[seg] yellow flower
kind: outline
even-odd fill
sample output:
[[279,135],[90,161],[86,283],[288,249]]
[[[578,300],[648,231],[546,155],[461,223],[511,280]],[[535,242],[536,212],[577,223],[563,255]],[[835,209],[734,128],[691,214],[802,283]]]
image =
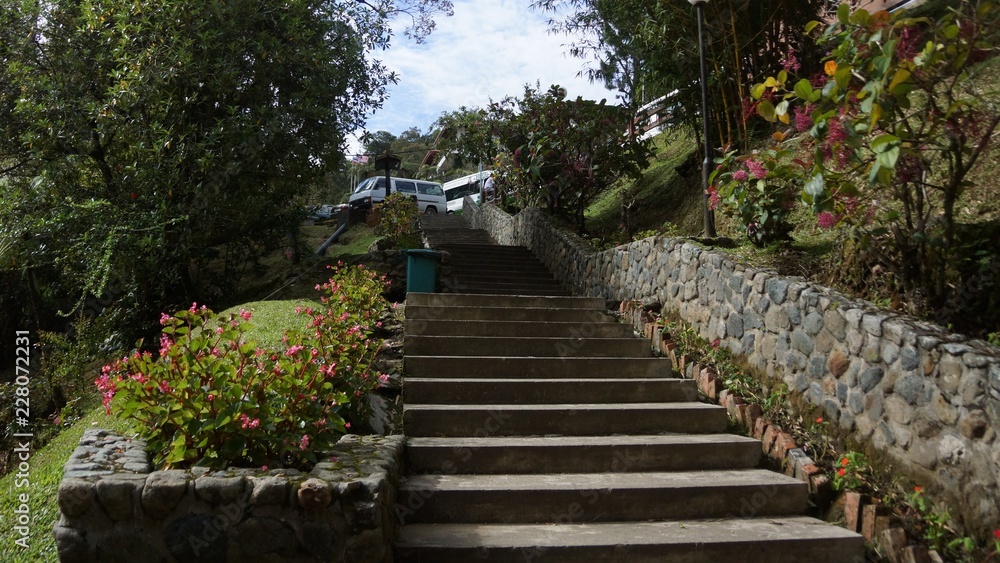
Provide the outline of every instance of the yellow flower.
[[833,76],[837,70],[838,67],[836,61],[830,60],[825,63],[824,68],[825,73],[829,76]]

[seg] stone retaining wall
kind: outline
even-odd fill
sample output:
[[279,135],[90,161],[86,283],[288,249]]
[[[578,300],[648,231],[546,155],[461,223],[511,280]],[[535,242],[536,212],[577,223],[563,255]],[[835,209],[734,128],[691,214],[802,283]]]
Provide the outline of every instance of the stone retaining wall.
[[333,451],[307,475],[294,470],[168,470],[151,472],[143,441],[131,441],[105,430],[89,429],[67,463],[58,494],[60,518],[53,531],[62,563],[85,562],[229,562],[250,561],[382,563],[392,561],[391,546],[397,522],[393,511],[403,440],[402,436],[344,436]]
[[475,227],[486,229],[498,243],[528,246],[574,294],[658,304],[697,328],[702,336],[746,358],[757,370],[784,381],[790,390],[825,411],[825,417],[871,451],[885,453],[894,467],[948,500],[951,512],[972,532],[985,536],[1000,523],[1000,348],[951,333],[938,326],[884,310],[825,287],[738,264],[728,255],[678,239],[653,237],[601,252],[557,228],[539,210],[527,209],[513,218],[492,205],[468,206],[466,213]]

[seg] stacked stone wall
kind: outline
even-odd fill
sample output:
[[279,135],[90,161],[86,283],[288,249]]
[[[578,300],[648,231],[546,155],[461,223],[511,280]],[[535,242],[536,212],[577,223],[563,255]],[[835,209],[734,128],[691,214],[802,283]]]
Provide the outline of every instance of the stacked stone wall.
[[528,209],[513,217],[488,204],[468,213],[474,227],[487,229],[498,243],[528,246],[574,294],[662,306],[696,328],[701,336],[745,357],[752,367],[787,384],[789,390],[824,411],[826,418],[871,451],[884,453],[896,469],[948,498],[951,510],[970,530],[985,535],[1000,524],[1000,348],[947,331],[941,327],[878,307],[816,284],[739,264],[727,255],[681,239],[653,237],[601,252],[557,227],[538,210]]
[[210,471],[205,469],[151,471],[143,441],[131,441],[105,430],[88,429],[67,464],[58,493],[60,517],[53,531],[62,563],[85,562],[181,562],[204,561],[232,562],[253,561],[382,563],[392,561],[391,546],[397,521],[394,508],[403,437],[345,436],[309,474],[287,469]]

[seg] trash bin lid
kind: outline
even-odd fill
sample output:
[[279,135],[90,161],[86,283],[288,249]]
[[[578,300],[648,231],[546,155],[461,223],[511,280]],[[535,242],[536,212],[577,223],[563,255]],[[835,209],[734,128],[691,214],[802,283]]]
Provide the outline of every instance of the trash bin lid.
[[400,252],[406,256],[411,256],[429,259],[440,260],[442,256],[442,252],[431,249],[401,249]]

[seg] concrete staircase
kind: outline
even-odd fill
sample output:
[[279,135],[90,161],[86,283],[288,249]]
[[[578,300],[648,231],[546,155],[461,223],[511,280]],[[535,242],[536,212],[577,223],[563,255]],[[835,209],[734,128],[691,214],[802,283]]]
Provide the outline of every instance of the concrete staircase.
[[396,561],[447,562],[493,561],[640,562],[648,561],[845,562],[865,560],[862,537],[803,515],[807,509],[807,485],[778,473],[757,469],[761,445],[755,440],[725,433],[727,421],[724,408],[699,402],[694,381],[673,378],[669,359],[651,357],[648,346],[605,312],[603,299],[573,297],[412,293],[407,296],[404,387],[405,477],[397,494],[397,514],[403,523],[395,547]]
[[445,252],[441,284],[442,292],[470,294],[561,295],[568,295],[551,273],[541,264],[527,248],[519,246],[498,246],[485,231],[469,229],[461,215],[427,215],[420,218],[425,242],[431,248]]

